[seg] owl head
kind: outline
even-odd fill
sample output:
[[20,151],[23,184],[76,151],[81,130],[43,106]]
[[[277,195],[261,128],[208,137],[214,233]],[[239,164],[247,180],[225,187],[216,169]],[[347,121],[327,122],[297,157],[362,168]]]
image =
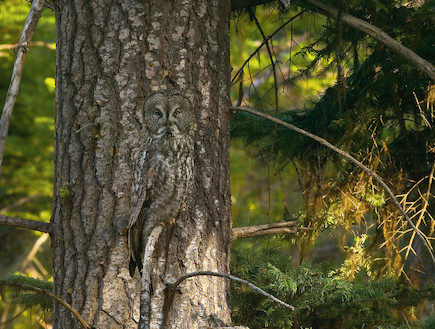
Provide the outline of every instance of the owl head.
[[180,138],[185,135],[192,134],[194,122],[193,110],[190,101],[184,96],[178,93],[173,93],[164,91],[160,91],[150,95],[145,101],[144,110],[144,117],[147,130],[155,137]]

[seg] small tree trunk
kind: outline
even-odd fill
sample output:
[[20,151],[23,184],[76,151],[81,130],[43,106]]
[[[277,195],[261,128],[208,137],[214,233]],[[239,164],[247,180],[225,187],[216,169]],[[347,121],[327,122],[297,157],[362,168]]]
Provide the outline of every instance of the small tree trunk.
[[[129,276],[126,228],[130,216],[134,162],[143,144],[139,137],[143,126],[142,111],[145,97],[154,90],[175,89],[192,96],[196,119],[194,184],[192,200],[182,218],[178,219],[173,228],[162,234],[155,257],[159,261],[153,289],[151,329],[160,327],[164,283],[159,278],[174,279],[184,273],[200,270],[228,272],[231,238],[229,175],[229,43],[228,36],[230,2],[221,0],[201,1],[149,0],[103,1],[56,0],[57,48],[55,158],[55,177],[52,226],[54,293],[70,303],[95,328],[136,328],[139,317],[140,278],[137,274],[133,279]],[[230,325],[229,284],[225,279],[212,277],[194,277],[182,284],[168,315],[168,328],[203,328]],[[54,305],[53,328],[81,328],[73,316],[60,306]]]

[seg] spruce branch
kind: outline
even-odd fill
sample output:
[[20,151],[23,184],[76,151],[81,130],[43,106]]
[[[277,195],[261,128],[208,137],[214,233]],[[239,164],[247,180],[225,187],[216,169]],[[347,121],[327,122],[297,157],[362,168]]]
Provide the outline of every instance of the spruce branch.
[[[344,12],[341,18],[343,23],[363,32],[382,43],[387,47],[400,56],[406,59],[430,77],[435,82],[435,69],[432,64],[415,53],[411,50],[395,40],[379,28],[363,20]],[[305,0],[306,3],[312,6],[311,9],[334,19],[338,19],[339,14],[339,10],[329,5],[323,3],[317,0]],[[251,8],[255,6],[273,2],[273,0],[257,0],[253,1],[245,0],[232,0],[232,10],[245,9],[249,7]]]
[[50,233],[51,231],[51,224],[49,223],[38,221],[31,220],[3,215],[0,215],[0,225],[2,225],[21,228],[27,229],[34,230],[46,233]]
[[432,81],[435,81],[435,67],[430,63],[391,37],[379,28],[363,20],[343,12],[342,13],[337,9],[329,5],[327,5],[317,0],[304,0],[315,8],[314,9],[320,13],[324,14],[337,20],[338,19],[342,22],[350,26],[367,34],[382,43],[398,55],[406,59],[418,68],[432,79]]
[[75,316],[78,321],[79,321],[83,328],[87,329],[91,329],[91,325],[86,322],[75,308],[74,308],[68,303],[58,296],[47,290],[42,288],[27,284],[22,282],[5,280],[0,280],[0,287],[8,286],[24,290],[28,290],[47,296],[51,298],[55,301],[63,306]]
[[41,16],[45,0],[34,0],[32,3],[31,8],[23,29],[19,42],[15,49],[16,57],[13,71],[2,114],[0,121],[0,175],[1,173],[1,166],[3,158],[6,140],[13,109],[18,96],[19,90],[24,64],[24,60],[31,40],[35,31],[38,21]]
[[324,139],[302,129],[272,116],[247,107],[242,107],[230,107],[231,110],[242,111],[250,113],[276,123],[310,138],[331,149],[353,163],[364,171],[382,186],[382,187],[390,197],[394,204],[401,214],[409,224],[414,232],[419,237],[429,253],[433,263],[435,266],[435,257],[432,251],[433,249],[429,243],[427,237],[425,237],[415,225],[405,211],[387,184],[383,181],[381,177],[353,157],[348,153],[338,148]]

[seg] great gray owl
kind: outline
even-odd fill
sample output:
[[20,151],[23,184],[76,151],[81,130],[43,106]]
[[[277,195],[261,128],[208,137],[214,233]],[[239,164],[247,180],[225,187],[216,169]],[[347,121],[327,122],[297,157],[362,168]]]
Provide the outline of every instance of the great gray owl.
[[193,147],[194,119],[193,110],[187,98],[180,94],[167,92],[156,92],[148,97],[144,104],[145,140],[144,150],[141,154],[136,165],[132,199],[132,209],[128,229],[128,240],[130,259],[129,270],[132,277],[137,266],[141,274],[143,263],[144,251],[148,237],[155,226],[160,223],[176,218],[185,206],[192,182],[193,172]]

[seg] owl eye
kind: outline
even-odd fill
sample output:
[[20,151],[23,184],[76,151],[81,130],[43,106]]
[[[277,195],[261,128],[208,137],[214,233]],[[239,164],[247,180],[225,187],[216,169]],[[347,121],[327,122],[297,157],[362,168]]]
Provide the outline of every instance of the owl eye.
[[174,110],[173,116],[176,117],[180,115],[181,113],[181,112],[178,108],[175,112]]
[[154,115],[159,118],[163,117],[162,116],[162,114],[160,110],[156,109],[154,111]]

